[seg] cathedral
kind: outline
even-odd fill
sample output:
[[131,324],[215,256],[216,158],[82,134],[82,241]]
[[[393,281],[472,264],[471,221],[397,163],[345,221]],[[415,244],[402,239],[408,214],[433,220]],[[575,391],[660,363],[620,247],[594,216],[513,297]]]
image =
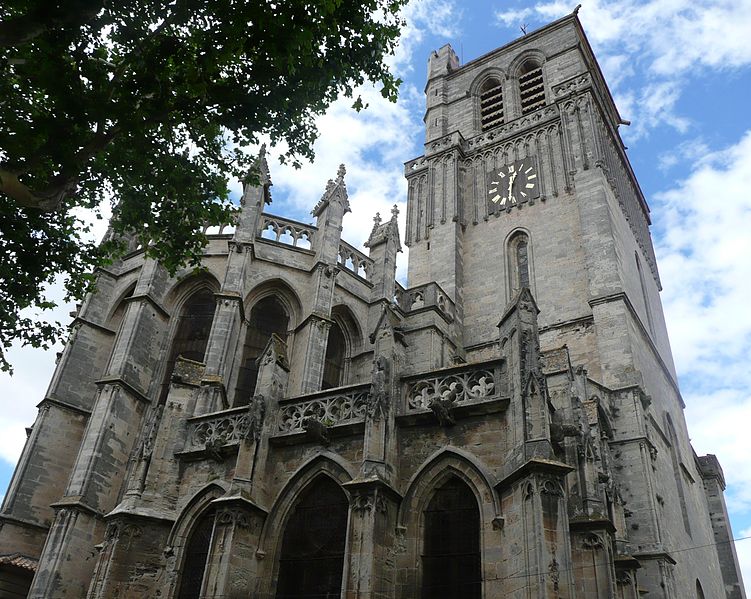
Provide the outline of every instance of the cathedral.
[[[427,74],[424,154],[405,163],[408,197],[404,231],[397,226],[397,212],[375,219],[364,253],[340,237],[349,206],[344,167],[330,180],[308,224],[270,213],[271,179],[263,152],[258,160],[260,182],[245,186],[235,221],[208,231],[202,271],[186,269],[172,277],[133,242],[124,258],[99,272],[97,290],[81,304],[0,510],[0,597],[46,599],[744,599],[745,595],[725,504],[723,471],[714,455],[697,456],[691,447],[659,295],[661,284],[649,228],[650,214],[617,130],[622,121],[575,12],[462,66],[449,44],[430,55]],[[395,281],[396,258],[403,244],[409,248],[408,286]]]

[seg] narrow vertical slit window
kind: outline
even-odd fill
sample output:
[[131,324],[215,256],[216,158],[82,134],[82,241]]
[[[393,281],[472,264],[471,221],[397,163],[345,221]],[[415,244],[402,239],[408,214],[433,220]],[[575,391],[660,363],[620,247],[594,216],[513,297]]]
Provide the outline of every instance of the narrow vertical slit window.
[[527,61],[522,67],[519,76],[519,84],[522,114],[526,114],[532,112],[545,105],[545,96],[542,66],[533,61]]
[[511,239],[508,245],[507,251],[509,266],[509,287],[512,295],[521,289],[526,287],[531,289],[531,281],[529,251],[529,238],[524,232],[517,232]]
[[690,520],[688,514],[683,480],[683,476],[677,437],[672,420],[669,415],[666,415],[666,419],[669,439],[670,443],[670,452],[676,487],[677,489],[684,527],[689,536],[691,536],[691,531]]
[[504,110],[502,84],[498,79],[492,78],[486,81],[480,89],[480,102],[481,130],[484,131],[501,124],[504,122]]
[[516,263],[519,281],[519,288],[528,288],[530,284],[529,275],[528,252],[528,244],[525,236],[517,241],[516,248]]
[[654,326],[652,313],[646,288],[646,285],[640,260],[636,251],[635,253],[635,259],[641,287],[643,301],[645,306],[645,310],[646,314],[648,327],[654,337]]

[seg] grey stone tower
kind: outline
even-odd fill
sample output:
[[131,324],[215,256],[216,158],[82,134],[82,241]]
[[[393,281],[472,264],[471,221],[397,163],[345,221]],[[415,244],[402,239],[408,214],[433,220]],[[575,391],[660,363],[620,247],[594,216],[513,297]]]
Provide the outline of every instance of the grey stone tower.
[[271,180],[263,153],[259,159],[260,185],[246,185],[236,221],[208,234],[203,273],[168,274],[137,249],[99,276],[98,290],[82,305],[0,511],[0,592],[9,597],[211,599],[228,598],[466,599],[745,598],[723,498],[724,478],[716,457],[697,457],[690,446],[659,298],[660,283],[649,231],[649,213],[617,132],[621,121],[575,13],[462,66],[448,45],[429,58],[425,154],[405,164],[409,192],[405,244],[410,247],[408,288],[394,282],[396,257],[401,248],[396,209],[387,221],[376,215],[365,254],[340,238],[349,205],[343,166],[314,208],[315,226],[270,214]]

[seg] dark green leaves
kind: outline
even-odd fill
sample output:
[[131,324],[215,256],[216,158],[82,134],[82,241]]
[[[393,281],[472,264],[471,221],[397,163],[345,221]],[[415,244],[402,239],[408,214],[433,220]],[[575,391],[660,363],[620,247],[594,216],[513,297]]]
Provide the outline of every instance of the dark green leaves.
[[[187,263],[197,264],[205,238],[195,232],[203,226],[225,223],[230,213],[228,178],[244,178],[254,158],[249,151],[263,134],[288,145],[287,160],[312,158],[316,118],[340,95],[352,96],[353,88],[367,80],[380,84],[384,97],[395,100],[399,82],[388,71],[383,58],[394,51],[401,23],[396,13],[407,0],[314,1],[156,0],[60,0],[51,8],[48,0],[10,0],[0,4],[0,170],[15,176],[26,193],[0,183],[0,349],[17,339],[36,346],[50,342],[58,332],[55,327],[19,314],[24,308],[46,308],[44,287],[61,275],[71,297],[81,297],[89,281],[88,271],[112,257],[110,244],[98,249],[84,239],[82,224],[70,215],[74,207],[94,208],[105,198],[119,205],[114,229],[137,234],[141,243],[172,272]],[[0,354],[0,369],[10,367]],[[354,107],[364,107],[359,97]]]

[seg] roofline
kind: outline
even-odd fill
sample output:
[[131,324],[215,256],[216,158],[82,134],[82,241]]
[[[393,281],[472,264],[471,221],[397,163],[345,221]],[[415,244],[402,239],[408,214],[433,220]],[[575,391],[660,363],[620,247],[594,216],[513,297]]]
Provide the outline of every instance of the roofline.
[[[513,47],[534,38],[542,35],[549,30],[555,29],[573,20],[578,23],[577,8],[574,12],[564,16],[533,31],[521,37],[519,37],[489,52],[461,65],[458,69],[449,74],[452,75],[458,73],[466,67],[485,60],[497,54],[504,52]],[[578,28],[581,30],[580,23]]]

